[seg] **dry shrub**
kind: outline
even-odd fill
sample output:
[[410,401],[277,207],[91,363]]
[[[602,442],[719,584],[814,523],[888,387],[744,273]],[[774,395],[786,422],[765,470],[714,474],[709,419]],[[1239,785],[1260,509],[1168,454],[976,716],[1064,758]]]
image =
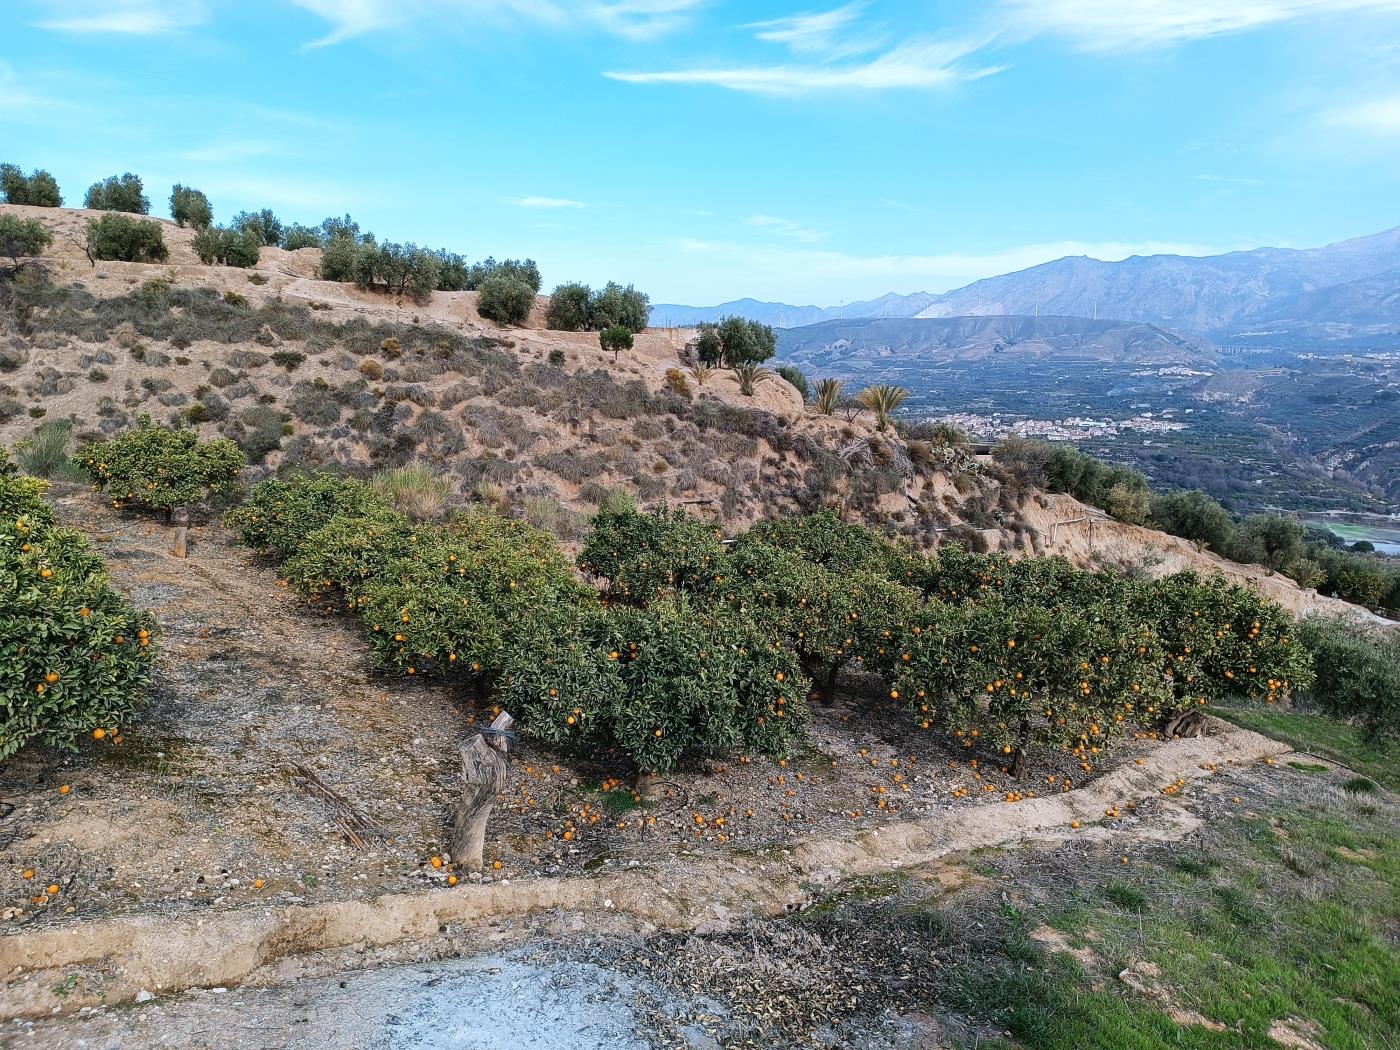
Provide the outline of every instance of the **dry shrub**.
[[685,375],[680,369],[672,367],[667,369],[665,378],[668,388],[677,394],[688,399],[693,398],[693,392]]
[[416,520],[431,520],[442,516],[451,495],[451,485],[425,464],[415,463],[406,466],[379,471],[370,478],[370,484],[377,491],[391,500],[399,511]]
[[371,358],[367,358],[362,360],[359,366],[359,372],[371,380],[377,381],[383,378],[384,373],[384,369],[381,363]]

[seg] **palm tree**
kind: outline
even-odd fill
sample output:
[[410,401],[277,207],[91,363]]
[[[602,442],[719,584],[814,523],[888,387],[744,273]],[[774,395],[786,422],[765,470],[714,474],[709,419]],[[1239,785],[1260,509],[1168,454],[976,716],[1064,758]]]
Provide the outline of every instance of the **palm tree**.
[[909,396],[909,392],[901,387],[885,384],[878,384],[865,388],[858,397],[859,402],[874,413],[878,431],[884,431],[888,429],[893,414]]
[[770,377],[770,372],[753,363],[747,362],[735,366],[734,371],[739,384],[740,393],[745,396],[753,396],[756,386]]
[[833,415],[840,402],[843,388],[843,384],[839,379],[827,378],[817,382],[814,388],[814,406],[817,412],[824,415]]
[[697,384],[703,386],[706,381],[713,376],[715,369],[712,367],[703,363],[697,363],[690,368],[690,374],[695,380]]

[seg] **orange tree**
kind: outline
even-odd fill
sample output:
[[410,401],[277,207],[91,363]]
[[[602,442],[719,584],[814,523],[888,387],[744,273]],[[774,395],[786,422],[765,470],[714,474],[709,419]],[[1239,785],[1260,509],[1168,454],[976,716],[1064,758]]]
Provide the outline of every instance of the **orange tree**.
[[860,524],[843,522],[833,511],[822,511],[808,516],[776,518],[757,523],[745,534],[748,539],[765,543],[798,554],[813,564],[835,572],[868,572],[905,584],[922,587],[933,562],[917,552],[906,542],[889,539]]
[[135,428],[110,440],[88,443],[80,448],[77,458],[96,488],[105,489],[116,507],[126,503],[166,510],[198,503],[211,494],[228,495],[236,490],[240,473],[246,461],[238,445],[227,439],[200,441],[196,431],[183,427],[172,429],[156,425],[146,413],[141,415]]
[[156,624],[150,614],[136,609],[110,584],[100,557],[78,532],[58,527],[43,497],[48,483],[19,475],[0,448],[0,759],[10,756],[30,740],[72,750],[82,737],[115,735],[147,695]]
[[1080,607],[1012,604],[994,599],[961,605],[933,602],[921,612],[920,622],[904,638],[890,695],[908,705],[923,728],[942,728],[970,749],[980,744],[1008,757],[1018,772],[1029,749],[1038,744],[1072,752],[1086,765],[1107,747],[1111,736],[1159,706],[1170,693],[1161,669],[1161,651],[1151,629],[1128,618],[1093,613]]
[[519,643],[532,619],[559,607],[574,609],[596,600],[596,595],[574,577],[570,564],[551,535],[519,521],[481,512],[444,527],[424,527],[407,538],[407,552],[387,562],[380,572],[361,586],[354,600],[370,635],[372,653],[378,662],[407,674],[470,674],[480,691],[491,686],[499,674],[508,649]]
[[867,570],[832,571],[798,554],[756,538],[757,529],[740,537],[722,561],[707,595],[748,618],[797,655],[804,672],[813,682],[812,697],[830,705],[838,674],[854,660],[877,674],[887,670],[892,647],[920,602],[917,591]]
[[1247,586],[1230,583],[1220,575],[1203,578],[1188,571],[1138,585],[1135,602],[1152,617],[1165,650],[1164,665],[1172,686],[1172,696],[1161,712],[1168,717],[1208,704],[1257,701],[1274,702],[1310,685],[1313,677],[1311,655],[1297,639],[1298,626],[1283,608]]
[[351,610],[359,607],[362,589],[382,573],[388,564],[398,559],[412,556],[420,528],[399,512],[371,505],[358,512],[336,514],[302,540],[296,551],[282,565],[282,574],[299,592],[314,598],[333,594],[343,598]]
[[521,714],[530,735],[577,754],[609,749],[628,757],[639,771],[667,772],[687,758],[717,755],[740,747],[771,756],[783,756],[801,739],[808,712],[805,701],[807,685],[794,653],[774,644],[752,621],[700,604],[683,595],[656,600],[645,608],[601,608],[551,624],[548,638],[512,648],[502,680],[500,701]]
[[327,472],[264,481],[255,486],[244,503],[227,514],[224,522],[239,534],[243,543],[263,553],[285,559],[300,552],[307,537],[323,527],[338,515],[360,515],[392,512],[389,502],[363,482]]
[[724,550],[719,530],[677,509],[664,506],[651,514],[632,511],[602,512],[594,517],[591,531],[577,562],[581,570],[604,581],[609,598],[631,603],[644,603],[672,591],[693,589],[709,581]]

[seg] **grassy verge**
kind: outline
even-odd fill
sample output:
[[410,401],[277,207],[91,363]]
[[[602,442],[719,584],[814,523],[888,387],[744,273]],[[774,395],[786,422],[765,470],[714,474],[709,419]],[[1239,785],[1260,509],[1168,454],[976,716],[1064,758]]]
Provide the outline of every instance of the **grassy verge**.
[[1235,724],[1281,741],[1300,751],[1305,751],[1343,764],[1394,790],[1400,791],[1400,747],[1395,744],[1369,744],[1355,728],[1322,715],[1297,711],[1252,708],[1248,709],[1217,709],[1213,713]]
[[[1378,800],[1348,798],[1337,791],[1331,800],[1223,818],[1196,847],[1157,850],[1115,869],[1113,856],[1068,878],[1029,879],[1021,867],[1035,858],[1008,859],[997,879],[1006,883],[997,938],[946,971],[936,996],[987,1034],[1004,1033],[1009,1039],[980,1040],[982,1046],[1026,1046],[1048,1050],[1276,1047],[1269,1030],[1280,1025],[1328,1050],[1360,1050],[1393,1046],[1400,1023],[1400,954],[1393,935],[1400,920],[1400,843],[1393,809]],[[1077,955],[1045,948],[1031,933],[1052,929]]]

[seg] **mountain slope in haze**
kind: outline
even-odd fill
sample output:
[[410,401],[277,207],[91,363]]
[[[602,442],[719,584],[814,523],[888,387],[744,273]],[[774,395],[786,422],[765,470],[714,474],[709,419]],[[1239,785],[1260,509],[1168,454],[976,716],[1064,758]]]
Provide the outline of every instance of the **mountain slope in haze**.
[[[742,300],[715,307],[683,307],[664,304],[653,307],[653,324],[692,324],[734,313],[783,328],[842,318],[1032,315],[1114,318],[1229,338],[1238,326],[1292,302],[1290,325],[1329,324],[1339,303],[1326,296],[1309,297],[1328,288],[1362,282],[1400,268],[1400,226],[1386,231],[1313,249],[1264,248],[1205,257],[1171,255],[1139,256],[1116,262],[1105,262],[1082,256],[1062,258],[1010,274],[989,278],[943,294],[890,295],[837,307],[795,307]],[[1400,323],[1400,304],[1377,295],[1374,315],[1365,324]]]
[[672,304],[656,304],[651,307],[650,322],[654,327],[689,327],[704,322],[713,322],[727,316],[739,316],[779,328],[793,328],[846,317],[912,317],[936,302],[939,297],[931,293],[920,292],[907,295],[890,293],[875,299],[829,307],[799,306],[743,299],[708,307],[697,307]]
[[1136,256],[1117,262],[1103,262],[1082,256],[1064,258],[1014,273],[980,281],[942,296],[919,315],[928,317],[1036,312],[1080,316],[1098,315],[1162,325],[1207,334],[1263,312],[1278,302],[1326,287],[1369,277],[1400,266],[1400,232],[1399,228],[1318,248],[1301,250],[1265,248],[1206,257],[1168,255]]
[[1340,349],[1369,349],[1400,345],[1400,272],[1399,268],[1356,280],[1310,291],[1281,301],[1258,315],[1217,333],[1219,340],[1227,343],[1304,349],[1328,345]]
[[1170,332],[1156,326],[1111,320],[1093,320],[1077,317],[1001,316],[938,318],[885,318],[836,320],[778,333],[778,355],[786,361],[849,377],[888,369],[984,360],[1001,357],[1031,366],[1046,358],[1138,366],[1209,366],[1219,362],[1218,351],[1205,340]]

